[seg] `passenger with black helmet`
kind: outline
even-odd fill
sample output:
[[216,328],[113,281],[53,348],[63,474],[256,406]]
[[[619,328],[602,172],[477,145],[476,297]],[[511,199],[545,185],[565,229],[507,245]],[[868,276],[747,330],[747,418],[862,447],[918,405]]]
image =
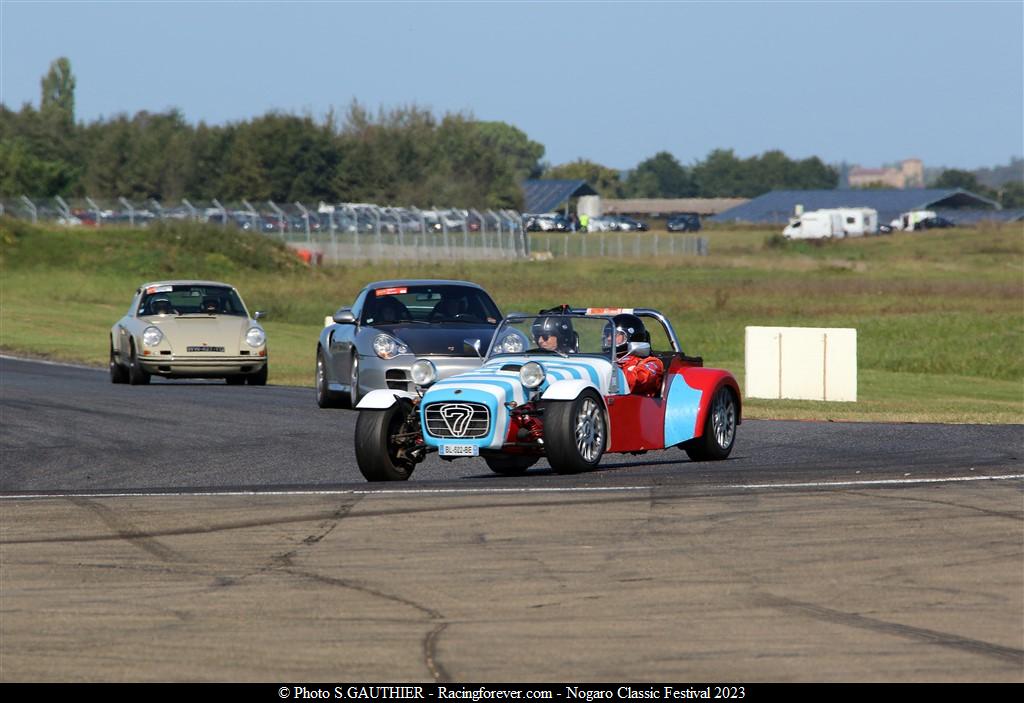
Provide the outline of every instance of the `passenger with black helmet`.
[[629,345],[634,342],[644,342],[650,345],[650,335],[640,318],[635,315],[627,313],[621,313],[613,317],[612,324],[614,330],[610,329],[606,332],[605,347],[609,352],[614,343],[617,363],[624,373],[631,393],[653,397],[659,394],[664,371],[664,364],[659,358],[645,354],[630,352]]
[[576,335],[569,317],[560,315],[545,315],[536,318],[532,325],[532,334],[538,349],[566,354],[576,352]]

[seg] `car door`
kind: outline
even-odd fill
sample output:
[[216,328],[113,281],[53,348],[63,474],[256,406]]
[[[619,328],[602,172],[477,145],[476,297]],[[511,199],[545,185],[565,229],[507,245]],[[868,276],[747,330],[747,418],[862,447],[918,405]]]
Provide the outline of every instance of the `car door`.
[[141,288],[134,295],[127,313],[118,321],[117,328],[117,338],[113,341],[116,346],[121,363],[126,363],[130,356],[130,342],[132,331],[133,322],[137,321],[137,307],[141,297]]

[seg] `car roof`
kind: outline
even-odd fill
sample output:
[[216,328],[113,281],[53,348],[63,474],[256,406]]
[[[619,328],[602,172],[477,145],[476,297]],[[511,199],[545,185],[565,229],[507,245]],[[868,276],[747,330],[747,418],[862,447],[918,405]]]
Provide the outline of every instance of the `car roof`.
[[234,289],[233,285],[223,282],[204,280],[182,279],[180,280],[168,280],[148,282],[140,285],[139,288],[146,288],[156,286],[179,285],[191,285],[214,286],[224,287]]
[[406,286],[443,285],[461,285],[475,288],[483,290],[481,286],[475,283],[460,280],[438,279],[394,279],[390,280],[376,281],[368,284],[363,288],[372,289],[386,287]]

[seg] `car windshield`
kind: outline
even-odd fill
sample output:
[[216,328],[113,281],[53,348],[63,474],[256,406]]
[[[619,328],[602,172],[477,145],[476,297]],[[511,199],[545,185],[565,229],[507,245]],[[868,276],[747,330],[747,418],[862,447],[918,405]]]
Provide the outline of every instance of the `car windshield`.
[[363,324],[382,325],[415,322],[424,324],[457,323],[480,325],[496,325],[502,316],[496,305],[483,290],[470,286],[447,284],[432,285],[414,285],[379,288],[368,293],[362,312]]
[[160,285],[147,287],[140,301],[137,311],[138,316],[165,315],[188,315],[192,314],[249,316],[235,290],[229,287],[198,284],[186,284],[184,285]]
[[512,355],[594,356],[611,360],[610,333],[613,324],[609,318],[573,315],[545,314],[534,316],[515,316],[503,320],[495,335],[494,340],[488,354],[488,358]]

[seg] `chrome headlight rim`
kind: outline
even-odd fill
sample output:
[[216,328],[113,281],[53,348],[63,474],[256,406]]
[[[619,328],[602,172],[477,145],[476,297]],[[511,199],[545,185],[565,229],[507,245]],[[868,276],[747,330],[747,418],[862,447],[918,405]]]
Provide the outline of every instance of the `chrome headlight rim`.
[[253,348],[258,348],[266,344],[266,332],[261,328],[253,326],[248,329],[246,333],[245,340],[247,345]]
[[420,387],[426,388],[434,384],[438,379],[438,372],[434,363],[427,359],[419,359],[410,366],[410,377],[414,384]]
[[390,360],[395,358],[400,355],[409,353],[409,348],[404,342],[390,335],[384,333],[380,333],[374,337],[372,344],[373,350],[377,357],[386,360]]
[[526,347],[521,336],[515,333],[511,333],[504,336],[498,346],[500,353],[517,354],[524,352]]
[[544,383],[546,376],[544,369],[539,363],[531,361],[524,364],[519,370],[520,381],[525,388],[532,390],[539,388]]
[[142,334],[142,338],[143,344],[147,347],[154,347],[159,345],[164,339],[164,334],[158,327],[150,326],[145,328]]

